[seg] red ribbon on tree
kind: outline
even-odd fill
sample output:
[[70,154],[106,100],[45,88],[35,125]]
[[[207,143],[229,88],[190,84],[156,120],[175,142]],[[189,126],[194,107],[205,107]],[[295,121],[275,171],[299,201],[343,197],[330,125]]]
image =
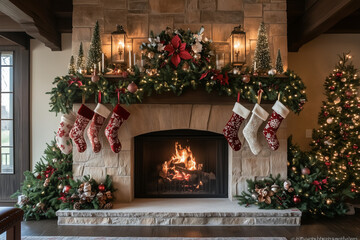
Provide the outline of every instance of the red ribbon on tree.
[[182,43],[180,38],[177,34],[176,36],[174,36],[169,44],[165,46],[164,50],[168,52],[169,52],[169,56],[171,56],[171,62],[177,67],[178,65],[181,61],[181,59],[187,60],[192,59],[192,57],[188,51],[186,49],[186,43]]
[[320,182],[316,180],[313,181],[312,184],[315,185],[316,189],[316,191],[321,190],[322,190],[322,186],[324,183],[324,185],[328,183],[327,180],[328,177],[324,178],[326,179],[321,180],[321,182]]
[[53,174],[56,169],[55,170],[52,166],[48,166],[44,172],[44,176],[47,178],[48,178]]
[[79,85],[77,86],[82,86],[83,85],[80,79],[78,78],[72,78],[72,79],[68,81],[69,86],[73,84],[73,83],[77,83]]
[[98,103],[101,103],[101,91],[99,91],[98,94]]

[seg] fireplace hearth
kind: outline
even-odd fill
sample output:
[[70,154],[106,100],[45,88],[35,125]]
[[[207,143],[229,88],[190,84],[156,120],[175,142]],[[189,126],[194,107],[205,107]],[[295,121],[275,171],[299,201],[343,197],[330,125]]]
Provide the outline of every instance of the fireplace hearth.
[[180,130],[158,131],[137,136],[134,138],[135,154],[135,198],[228,198],[228,146],[224,137],[220,134],[204,131],[181,129]]

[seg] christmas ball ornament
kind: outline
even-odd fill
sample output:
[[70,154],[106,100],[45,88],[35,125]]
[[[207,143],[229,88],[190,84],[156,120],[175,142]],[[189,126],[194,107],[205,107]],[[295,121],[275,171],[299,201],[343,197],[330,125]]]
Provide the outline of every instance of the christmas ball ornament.
[[98,187],[99,191],[103,192],[104,190],[105,192],[105,185],[104,184],[100,184]]
[[285,190],[288,190],[290,188],[291,184],[292,183],[288,180],[287,180],[285,181],[284,181],[283,185]]
[[40,202],[36,204],[36,208],[37,207],[41,209],[44,209],[45,205],[44,203]]
[[273,68],[268,71],[268,75],[273,76],[276,74],[276,69]]
[[55,152],[56,150],[55,146],[54,148],[53,146],[52,151]]
[[253,75],[254,76],[258,76],[258,72],[254,72]]
[[351,97],[352,95],[352,91],[346,91],[346,93],[345,93],[347,97]]
[[294,188],[292,187],[291,186],[288,190],[289,194],[290,193],[294,192]]
[[252,193],[251,195],[254,200],[257,200],[259,195],[258,193]]
[[333,122],[333,118],[329,118],[325,121],[329,124],[331,124]]
[[199,53],[195,53],[197,54],[194,54],[193,58],[196,60],[198,60],[202,57],[201,56]]
[[128,85],[127,89],[130,93],[134,93],[138,90],[138,86],[133,82],[132,82]]
[[71,186],[69,185],[65,185],[63,188],[63,192],[65,193],[69,193],[69,192],[71,188]]
[[245,75],[242,77],[242,81],[245,83],[249,83],[251,79],[250,76],[251,75]]
[[301,202],[301,198],[299,196],[295,195],[294,194],[293,201],[295,204],[299,204]]
[[340,103],[341,99],[338,97],[334,100],[334,104],[336,104]]
[[336,72],[336,77],[341,77],[342,76],[342,72]]
[[153,57],[154,59],[155,54],[153,52],[149,52],[148,54],[148,58],[152,59]]
[[326,202],[327,205],[330,205],[334,202],[330,199],[327,199]]
[[310,169],[306,167],[301,170],[301,171],[303,175],[309,175],[310,173]]
[[57,159],[55,158],[52,160],[55,164],[57,161]]
[[347,79],[346,78],[342,78],[341,81],[342,82],[346,82]]
[[46,178],[44,183],[43,186],[46,187],[49,185],[50,181],[50,179],[48,178]]
[[342,107],[338,106],[340,107],[337,107],[337,111],[341,113],[342,111]]
[[95,74],[93,74],[91,78],[91,81],[95,83],[99,81],[100,79],[99,75]]
[[61,190],[65,187],[61,184],[59,184],[58,187],[59,190]]
[[273,184],[271,187],[271,191],[273,191],[275,193],[279,191],[280,188],[281,187],[276,184]]

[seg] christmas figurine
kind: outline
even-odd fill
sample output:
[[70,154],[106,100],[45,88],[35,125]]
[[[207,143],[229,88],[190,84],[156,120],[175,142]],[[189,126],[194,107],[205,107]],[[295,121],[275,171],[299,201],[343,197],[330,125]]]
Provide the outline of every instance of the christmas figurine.
[[240,103],[236,102],[233,109],[233,113],[230,119],[226,125],[223,130],[223,133],[228,142],[230,146],[234,151],[238,151],[241,147],[241,143],[238,136],[238,132],[240,127],[242,123],[248,116],[250,112],[250,111],[240,104]]
[[80,153],[85,151],[87,147],[84,137],[84,133],[85,129],[89,122],[92,118],[94,114],[94,112],[83,104],[82,104],[78,112],[75,123],[69,134],[70,138],[74,141],[77,147],[78,152],[80,152]]
[[104,105],[100,103],[98,103],[94,111],[94,114],[87,132],[87,134],[90,140],[92,147],[94,153],[98,153],[101,149],[101,144],[99,138],[99,132],[104,123],[106,119],[109,115],[111,111]]
[[272,108],[274,110],[273,111],[271,116],[266,125],[263,131],[263,133],[267,141],[270,148],[275,151],[279,148],[279,142],[277,138],[276,133],[283,119],[287,117],[289,111],[278,99]]
[[261,144],[259,143],[258,136],[258,130],[260,126],[267,118],[269,114],[258,104],[256,104],[252,110],[252,114],[249,121],[243,130],[243,133],[245,138],[249,145],[250,149],[254,155],[257,155],[261,150]]
[[117,104],[114,109],[111,117],[107,126],[105,130],[105,134],[108,140],[110,145],[113,152],[116,153],[120,152],[122,147],[119,139],[118,138],[118,130],[124,121],[127,120],[130,114],[127,110],[121,107],[120,104]]
[[56,137],[56,143],[61,152],[65,154],[70,154],[72,151],[72,144],[69,135],[70,131],[72,128],[74,124],[75,120],[76,117],[74,112],[70,111],[70,113],[68,114],[64,114],[61,118],[60,126],[57,132]]

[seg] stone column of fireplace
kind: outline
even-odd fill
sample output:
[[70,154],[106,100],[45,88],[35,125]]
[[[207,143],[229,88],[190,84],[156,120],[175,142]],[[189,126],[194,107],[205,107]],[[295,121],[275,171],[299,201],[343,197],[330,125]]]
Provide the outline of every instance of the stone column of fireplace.
[[[135,136],[146,133],[157,131],[176,129],[184,129],[205,130],[222,134],[223,128],[231,116],[233,105],[203,105],[181,104],[134,104],[125,108],[131,113],[129,118],[121,127],[119,131],[119,137],[123,147],[121,152],[117,154],[113,153],[104,135],[104,127],[101,131],[101,138],[102,150],[98,153],[93,153],[90,144],[87,138],[88,149],[83,153],[78,153],[75,147],[73,150],[73,172],[75,179],[85,175],[90,175],[94,178],[99,181],[103,180],[107,174],[112,177],[116,191],[115,196],[117,202],[129,202],[133,200],[134,192],[134,146],[133,141]],[[229,147],[229,198],[231,199],[236,195],[247,188],[246,183],[246,179],[264,178],[270,174],[276,175],[280,173],[283,178],[286,178],[287,172],[287,152],[286,129],[286,118],[280,128],[277,135],[279,137],[280,147],[276,152],[270,150],[262,133],[265,123],[261,126],[258,136],[261,140],[263,148],[259,155],[255,156],[252,154],[242,134],[242,130],[246,123],[243,124],[239,132],[239,136],[243,145],[240,151],[234,152]],[[265,103],[264,107],[270,114],[272,105],[266,104]],[[252,110],[253,104],[244,104],[248,109]],[[74,105],[74,111],[78,110],[80,104]],[[91,109],[95,108],[95,104],[87,104]]]

